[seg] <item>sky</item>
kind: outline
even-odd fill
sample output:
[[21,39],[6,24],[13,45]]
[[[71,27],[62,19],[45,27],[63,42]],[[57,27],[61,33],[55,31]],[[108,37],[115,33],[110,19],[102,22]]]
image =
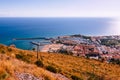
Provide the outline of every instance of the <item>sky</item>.
[[107,17],[112,18],[115,20],[111,22],[109,22],[111,25],[109,29],[108,28],[107,33],[116,34],[120,34],[120,4],[120,0],[0,0],[0,17]]
[[0,17],[120,17],[120,0],[0,0]]

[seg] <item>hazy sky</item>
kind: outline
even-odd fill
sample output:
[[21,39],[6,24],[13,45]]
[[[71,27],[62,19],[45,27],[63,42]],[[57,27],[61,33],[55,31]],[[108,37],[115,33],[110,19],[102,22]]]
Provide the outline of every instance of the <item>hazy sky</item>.
[[0,0],[0,16],[3,17],[120,17],[120,0]]

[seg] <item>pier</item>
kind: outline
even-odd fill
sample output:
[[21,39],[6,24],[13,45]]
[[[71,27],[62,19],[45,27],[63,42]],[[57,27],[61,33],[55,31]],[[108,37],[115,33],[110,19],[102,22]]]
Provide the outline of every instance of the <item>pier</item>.
[[52,40],[53,38],[40,37],[35,37],[37,38],[15,38],[12,40],[34,40],[38,39],[47,40]]

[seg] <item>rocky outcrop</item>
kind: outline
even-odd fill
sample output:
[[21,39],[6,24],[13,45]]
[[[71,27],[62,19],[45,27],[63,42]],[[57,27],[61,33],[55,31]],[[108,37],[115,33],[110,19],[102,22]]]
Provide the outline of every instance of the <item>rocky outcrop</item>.
[[17,78],[19,79],[17,80],[45,80],[41,77],[42,78],[38,78],[31,74],[27,73],[19,73],[17,72],[15,73]]

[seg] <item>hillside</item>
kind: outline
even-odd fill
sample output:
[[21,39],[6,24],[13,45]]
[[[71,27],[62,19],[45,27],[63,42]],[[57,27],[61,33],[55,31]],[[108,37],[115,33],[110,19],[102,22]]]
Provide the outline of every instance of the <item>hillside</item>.
[[[10,48],[6,46],[0,45],[0,80],[62,80],[66,79],[66,80],[68,79],[63,76],[59,74],[56,74],[46,70],[43,68],[37,67],[36,65],[28,63],[27,60],[27,58],[25,59],[26,61],[21,61],[23,60],[16,59],[15,55],[20,53],[21,52],[22,52],[26,54],[26,51],[15,49],[17,48]],[[28,50],[27,52],[29,52]]]
[[5,55],[1,55],[0,53],[0,80],[33,80],[31,79],[36,80],[46,79],[44,80],[48,79],[46,78],[53,79],[55,80],[54,75],[53,77],[51,73],[46,71],[46,70],[39,68],[36,66],[31,64],[27,64],[22,61],[20,61],[16,59],[14,59]]
[[[68,55],[59,54],[55,53],[39,53],[39,58],[42,57],[42,59],[41,60],[37,60],[36,57],[36,52],[32,51],[22,50],[16,48],[0,45],[0,79],[3,80],[28,80],[26,79],[19,79],[20,74],[25,75],[25,74],[29,75],[28,74],[32,76],[32,78],[37,78],[32,80],[40,80],[38,79],[42,78],[46,80],[67,80],[67,78],[75,80],[120,80],[120,66],[118,65],[112,64],[108,64],[104,62],[101,62],[96,60],[88,59],[81,57],[75,57]],[[37,65],[37,66],[35,65],[36,63]],[[67,77],[64,77],[65,75]],[[35,62],[37,61],[38,63]],[[63,74],[64,76],[62,76]],[[37,67],[38,66],[40,67]],[[52,72],[49,72],[50,71]],[[2,79],[3,78],[5,79]]]

